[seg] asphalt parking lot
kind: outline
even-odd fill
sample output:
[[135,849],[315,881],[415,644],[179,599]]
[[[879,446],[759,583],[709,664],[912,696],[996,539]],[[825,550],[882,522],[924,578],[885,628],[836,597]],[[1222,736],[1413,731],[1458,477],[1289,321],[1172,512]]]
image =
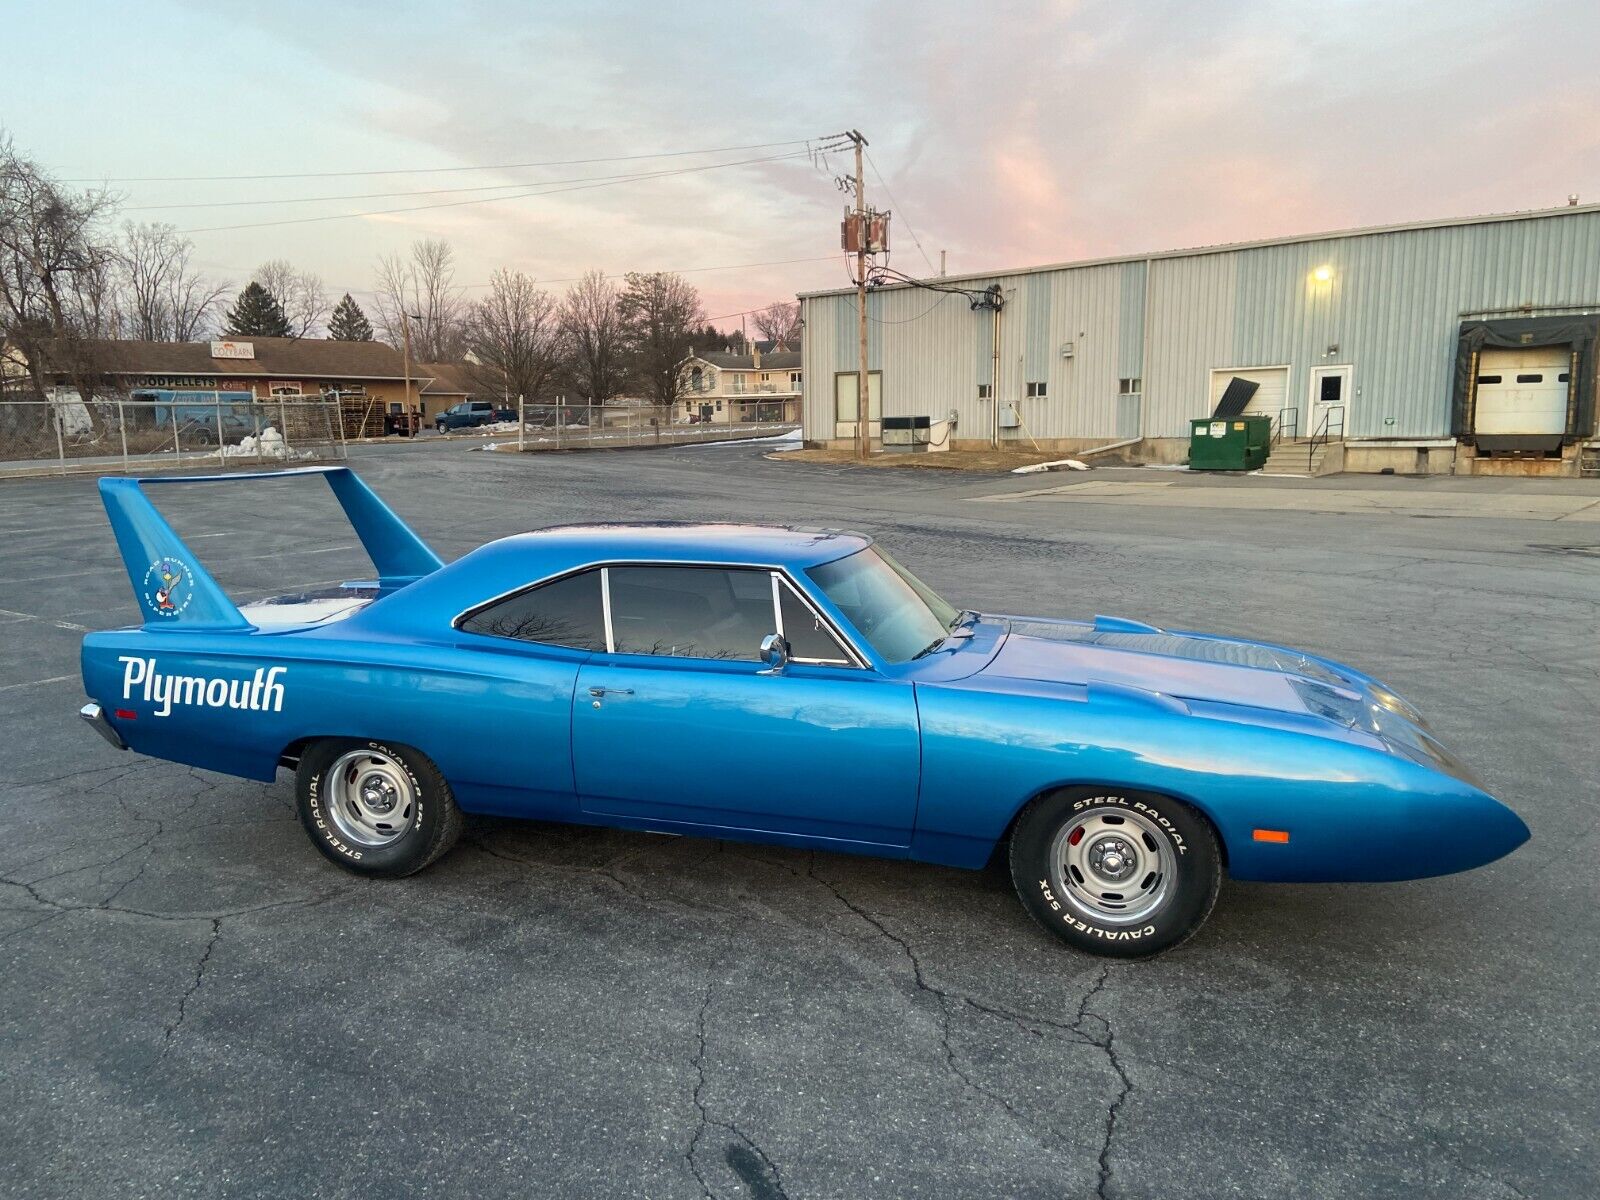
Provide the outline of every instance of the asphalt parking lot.
[[[1114,964],[1068,952],[1027,919],[1002,875],[581,828],[475,820],[457,850],[426,873],[396,884],[357,881],[317,856],[294,820],[289,776],[268,787],[115,753],[76,720],[80,633],[135,619],[135,605],[90,478],[0,483],[0,1146],[0,1195],[23,1197],[243,1196],[1052,1197],[1573,1197],[1600,1192],[1600,1040],[1596,717],[1600,710],[1600,523],[1524,518],[1515,504],[1359,511],[1237,506],[972,499],[1046,485],[1028,480],[770,462],[753,446],[526,456],[481,453],[443,442],[353,450],[354,466],[448,559],[501,534],[572,519],[750,519],[845,525],[877,534],[925,579],[963,607],[1056,615],[1111,613],[1286,642],[1349,661],[1397,685],[1531,826],[1534,840],[1502,863],[1461,876],[1380,887],[1225,885],[1212,921],[1183,949],[1150,963]],[[302,510],[224,485],[169,507],[196,552],[232,590],[259,595],[364,574],[364,561],[320,494]],[[1384,488],[1507,497],[1562,485],[1388,479]]]

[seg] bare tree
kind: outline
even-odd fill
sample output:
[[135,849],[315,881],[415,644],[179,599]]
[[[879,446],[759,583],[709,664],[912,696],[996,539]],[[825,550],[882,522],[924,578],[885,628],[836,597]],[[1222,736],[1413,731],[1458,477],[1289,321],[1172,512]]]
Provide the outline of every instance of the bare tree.
[[696,331],[705,316],[697,290],[680,275],[668,272],[626,274],[626,287],[616,302],[628,352],[637,374],[658,404],[673,404],[683,391],[683,362],[693,351]]
[[498,374],[508,395],[540,400],[560,367],[561,341],[555,299],[547,292],[538,288],[534,279],[520,272],[502,269],[492,273],[489,294],[472,308],[471,343],[477,358]]
[[413,351],[419,361],[456,361],[466,350],[468,307],[454,281],[455,272],[453,248],[444,240],[426,239],[413,243],[408,257],[387,256],[379,260],[376,304],[380,326],[387,341],[398,348],[403,342],[405,321],[409,320]]
[[18,153],[9,137],[0,133],[0,336],[25,360],[33,387],[43,396],[52,371],[67,375],[86,402],[100,389],[102,371],[94,340],[108,333],[112,252],[101,239],[101,224],[116,199],[105,191],[74,192],[62,187],[31,160]]
[[576,390],[592,404],[604,404],[617,397],[624,389],[626,377],[622,321],[619,311],[617,290],[599,270],[587,273],[569,289],[560,306],[560,325]]
[[321,278],[312,272],[296,270],[287,260],[275,259],[262,264],[253,276],[277,301],[289,325],[291,338],[308,337],[321,326],[329,312],[328,294]]
[[126,223],[117,254],[117,282],[120,299],[120,322],[125,335],[141,340],[182,342],[196,340],[209,328],[230,286],[206,279],[189,267],[194,244],[178,235],[173,225],[156,223],[142,224]]
[[788,350],[797,339],[800,312],[798,303],[777,301],[752,314],[752,320],[760,336],[773,342],[776,350]]

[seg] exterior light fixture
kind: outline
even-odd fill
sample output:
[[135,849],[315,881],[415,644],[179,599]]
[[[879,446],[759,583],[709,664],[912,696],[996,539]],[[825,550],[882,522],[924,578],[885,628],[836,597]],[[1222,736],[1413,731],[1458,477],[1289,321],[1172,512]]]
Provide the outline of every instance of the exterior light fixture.
[[1312,274],[1315,281],[1319,283],[1326,283],[1330,281],[1332,277],[1332,272],[1331,267],[1324,265],[1315,268]]

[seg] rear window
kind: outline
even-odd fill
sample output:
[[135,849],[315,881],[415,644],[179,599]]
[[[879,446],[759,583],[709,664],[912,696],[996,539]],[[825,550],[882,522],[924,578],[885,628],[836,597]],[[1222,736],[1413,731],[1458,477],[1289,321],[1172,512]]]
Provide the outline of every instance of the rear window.
[[606,644],[599,570],[590,570],[548,583],[484,607],[461,621],[459,628],[466,632],[592,651],[605,650]]

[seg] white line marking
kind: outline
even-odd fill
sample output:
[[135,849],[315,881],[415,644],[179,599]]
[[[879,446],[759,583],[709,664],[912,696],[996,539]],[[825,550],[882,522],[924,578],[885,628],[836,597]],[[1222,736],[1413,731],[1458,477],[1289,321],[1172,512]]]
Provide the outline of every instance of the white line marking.
[[0,616],[8,617],[19,620],[30,620],[43,622],[62,629],[80,632],[89,632],[88,627],[73,623],[11,610],[0,609]]
[[76,675],[60,676],[14,684],[0,685],[0,692],[78,679]]

